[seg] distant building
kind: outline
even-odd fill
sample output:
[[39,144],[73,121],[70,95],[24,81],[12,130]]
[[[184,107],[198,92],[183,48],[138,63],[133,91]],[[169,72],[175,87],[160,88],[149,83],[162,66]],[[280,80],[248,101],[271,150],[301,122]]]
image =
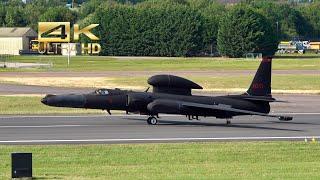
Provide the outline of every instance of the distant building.
[[19,55],[19,51],[22,50],[30,50],[29,45],[31,40],[36,39],[38,35],[37,34],[34,30],[28,27],[0,27],[0,54],[4,54]]
[[81,7],[82,3],[86,2],[84,1],[86,0],[67,0],[66,7],[70,9],[74,8]]
[[27,3],[29,3],[33,0],[22,0],[22,2],[26,4]]
[[239,3],[244,0],[218,0],[218,2],[226,4],[234,4]]

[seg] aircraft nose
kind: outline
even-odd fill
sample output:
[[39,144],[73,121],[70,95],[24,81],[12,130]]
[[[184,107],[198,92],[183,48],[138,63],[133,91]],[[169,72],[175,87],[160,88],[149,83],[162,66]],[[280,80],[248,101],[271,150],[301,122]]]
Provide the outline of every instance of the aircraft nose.
[[41,101],[41,103],[46,104],[47,104],[47,99],[46,98],[42,98]]
[[48,104],[48,100],[50,97],[54,97],[56,95],[48,94],[43,98],[42,97],[41,102],[46,105]]
[[49,106],[62,107],[73,107],[77,108],[84,107],[86,100],[85,96],[83,95],[67,94],[61,95],[57,95],[47,94],[41,101],[42,103]]

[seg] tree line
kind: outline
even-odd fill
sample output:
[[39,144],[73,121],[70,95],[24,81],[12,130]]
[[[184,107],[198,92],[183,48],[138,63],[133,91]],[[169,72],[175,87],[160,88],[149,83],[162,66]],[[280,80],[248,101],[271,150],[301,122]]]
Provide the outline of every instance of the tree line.
[[25,4],[18,0],[0,0],[0,25],[10,27],[20,27],[29,26],[36,30],[39,21],[68,21],[72,23],[78,23],[83,26],[93,23],[101,24],[93,32],[99,35],[102,48],[101,55],[127,55],[150,56],[183,56],[218,55],[233,57],[240,57],[249,52],[271,55],[276,51],[278,42],[282,40],[289,40],[296,36],[306,40],[320,40],[320,2],[298,4],[292,4],[269,0],[249,0],[236,4],[223,4],[213,0],[88,0],[75,8],[71,9],[65,7],[67,1],[53,0],[34,0],[29,3]]

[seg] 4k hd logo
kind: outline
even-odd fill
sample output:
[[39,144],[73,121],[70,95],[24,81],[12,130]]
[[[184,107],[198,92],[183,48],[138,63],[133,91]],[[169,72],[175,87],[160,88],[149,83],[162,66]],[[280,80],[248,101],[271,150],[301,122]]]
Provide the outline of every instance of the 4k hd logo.
[[[39,44],[38,51],[43,54],[45,53],[50,54],[58,54],[59,50],[66,49],[63,44],[68,43],[76,43],[79,41],[80,33],[86,36],[92,41],[97,41],[100,39],[89,31],[100,25],[98,24],[92,24],[81,29],[80,29],[78,24],[73,24],[73,35],[72,37],[70,22],[39,22],[38,42]],[[81,47],[81,54],[98,54],[101,50],[100,44],[96,43],[80,43]],[[71,50],[76,51],[75,46],[73,46]],[[70,52],[70,45],[68,50]]]

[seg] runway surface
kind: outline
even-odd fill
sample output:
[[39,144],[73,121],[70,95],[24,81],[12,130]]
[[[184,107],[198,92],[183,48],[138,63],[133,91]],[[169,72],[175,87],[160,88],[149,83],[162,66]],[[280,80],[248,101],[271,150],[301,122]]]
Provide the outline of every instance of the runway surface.
[[303,113],[301,114],[293,114],[294,120],[290,122],[281,122],[276,119],[253,116],[246,116],[233,118],[231,126],[225,126],[225,120],[212,118],[207,118],[200,121],[188,121],[184,116],[162,116],[158,125],[155,126],[147,125],[145,116],[139,116],[135,115],[131,116],[4,116],[0,117],[0,144],[50,144],[97,143],[134,143],[192,141],[211,141],[244,140],[303,140],[307,137],[309,139],[313,137],[320,138],[320,113]]

